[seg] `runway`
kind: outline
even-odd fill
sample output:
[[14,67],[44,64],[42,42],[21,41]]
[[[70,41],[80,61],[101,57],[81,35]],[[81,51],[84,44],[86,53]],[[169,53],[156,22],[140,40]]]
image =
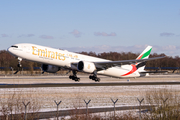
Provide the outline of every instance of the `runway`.
[[147,77],[138,78],[134,79],[135,78],[127,79],[121,79],[108,77],[100,76],[101,80],[100,82],[96,82],[92,80],[88,79],[88,75],[80,75],[78,76],[82,79],[81,80],[80,82],[76,82],[72,80],[69,79],[68,76],[0,76],[0,88],[35,88],[40,87],[38,88],[45,87],[74,87],[93,86],[127,86],[146,85],[180,85],[180,75],[176,74],[172,75],[154,75]]
[[46,83],[38,84],[40,83],[36,84],[0,84],[0,88],[29,88],[44,87],[76,87],[91,86],[128,86],[143,85],[180,85],[180,82],[113,82],[115,83],[109,82],[111,83]]

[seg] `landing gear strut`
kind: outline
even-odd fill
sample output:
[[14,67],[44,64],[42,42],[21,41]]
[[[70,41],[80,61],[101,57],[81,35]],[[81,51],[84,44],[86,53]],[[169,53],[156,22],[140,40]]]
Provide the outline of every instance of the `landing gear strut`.
[[89,78],[90,79],[94,80],[96,82],[100,82],[100,78],[97,77],[97,71],[94,71],[93,75],[90,75]]
[[77,82],[81,81],[80,80],[80,78],[78,78],[76,74],[78,74],[76,73],[78,72],[73,70],[73,75],[70,75],[69,78],[76,81]]
[[22,65],[21,64],[22,58],[19,58],[18,56],[18,62],[17,67],[18,67],[17,71],[13,74],[17,74],[19,71],[19,69],[22,69]]
[[18,56],[18,66],[17,64],[18,68],[21,68],[23,66],[21,64],[22,58],[19,58]]

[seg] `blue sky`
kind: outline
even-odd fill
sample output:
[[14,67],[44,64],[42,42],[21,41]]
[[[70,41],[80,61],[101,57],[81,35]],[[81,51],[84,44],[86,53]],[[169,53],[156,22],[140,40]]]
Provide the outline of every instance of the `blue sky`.
[[15,1],[11,0],[6,1],[4,0],[0,0],[0,50],[6,49],[13,44],[18,43],[32,43],[58,48],[67,49],[71,51],[83,51],[106,52],[110,51],[123,52],[140,52],[148,45],[153,45],[153,52],[160,53],[165,53],[166,55],[173,56],[180,55],[180,0],[169,1],[171,0],[136,0],[138,1],[130,0],[125,1],[121,0],[93,0],[89,1],[79,0],[30,0],[32,1],[18,0]]

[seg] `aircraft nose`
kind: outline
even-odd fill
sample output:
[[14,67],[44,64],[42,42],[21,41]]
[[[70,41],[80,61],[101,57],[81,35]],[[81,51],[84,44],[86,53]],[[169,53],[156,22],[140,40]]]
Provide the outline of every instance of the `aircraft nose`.
[[11,47],[7,48],[7,51],[10,52],[10,48]]
[[12,49],[10,46],[7,50],[7,51],[11,53]]
[[12,47],[10,47],[6,50],[10,53],[13,54],[15,51],[14,52]]

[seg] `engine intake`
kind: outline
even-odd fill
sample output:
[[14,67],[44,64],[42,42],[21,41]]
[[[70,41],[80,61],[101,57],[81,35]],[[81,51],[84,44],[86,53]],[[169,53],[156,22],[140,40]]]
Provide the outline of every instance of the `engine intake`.
[[89,73],[93,73],[96,69],[95,65],[93,65],[95,64],[90,62],[84,61],[80,61],[77,66],[77,68],[80,72],[81,71]]

